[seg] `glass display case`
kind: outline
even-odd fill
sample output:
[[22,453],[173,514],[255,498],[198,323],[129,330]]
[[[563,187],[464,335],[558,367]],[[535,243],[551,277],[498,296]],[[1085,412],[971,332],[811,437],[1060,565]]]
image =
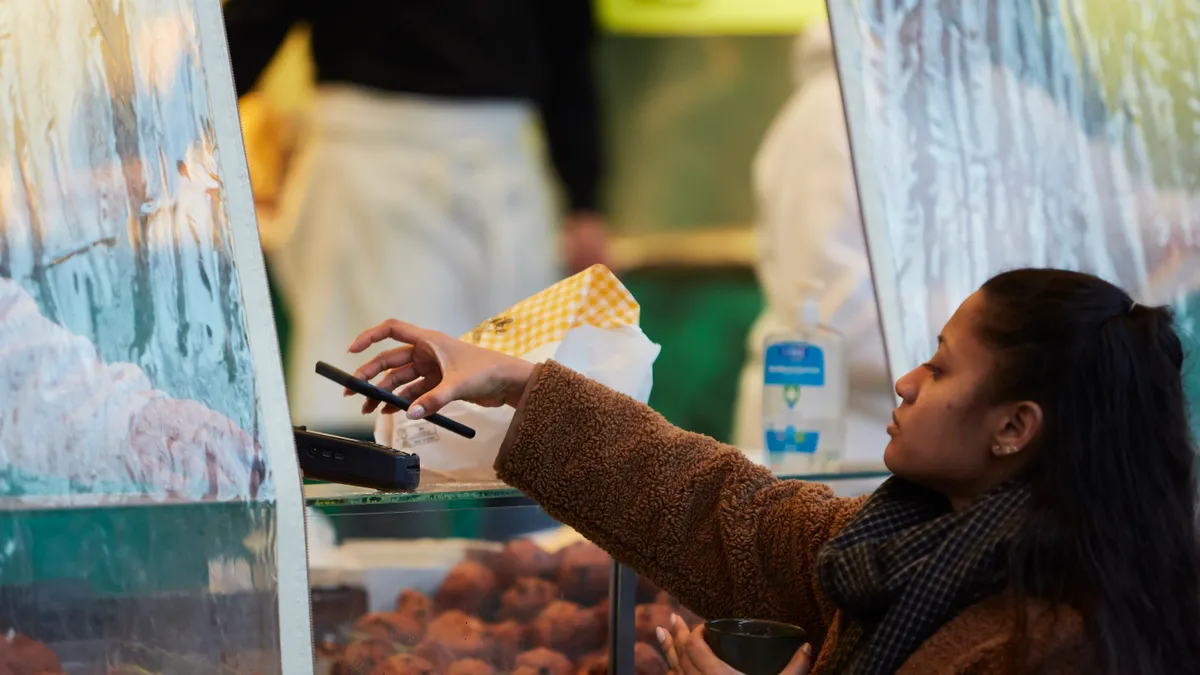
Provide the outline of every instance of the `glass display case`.
[[137,0],[91,3],[49,0],[0,4],[0,254],[0,672],[87,675],[111,673],[302,674],[312,672],[302,500],[218,0]]
[[[532,502],[507,489],[467,489],[461,492],[425,492],[414,495],[366,494],[327,484],[308,486],[310,496],[310,559],[316,672],[346,675],[400,672],[474,674],[522,672],[572,672],[593,667],[604,673],[608,657],[610,560],[602,551],[550,522]],[[513,528],[515,522],[524,522],[529,531]]]

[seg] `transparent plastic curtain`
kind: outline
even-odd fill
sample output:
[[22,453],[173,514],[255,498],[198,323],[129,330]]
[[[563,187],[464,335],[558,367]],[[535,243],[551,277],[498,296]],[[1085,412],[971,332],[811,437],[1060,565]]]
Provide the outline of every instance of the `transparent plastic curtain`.
[[[188,0],[86,3],[59,1],[3,4],[0,16],[9,39],[0,42],[0,85],[5,93],[0,106],[0,270],[8,332],[37,330],[40,340],[9,334],[8,352],[26,357],[3,368],[10,381],[4,396],[23,417],[4,426],[0,456],[7,456],[11,482],[22,473],[43,481],[67,477],[71,482],[47,490],[204,496],[212,489],[226,497],[249,496],[260,417],[241,294],[213,128],[215,114],[236,115],[236,111],[211,110],[192,5]],[[128,441],[160,460],[151,467],[110,441],[116,416],[138,420],[148,414],[154,418],[134,425]],[[202,446],[218,474],[189,464]],[[169,446],[144,437],[152,432],[178,435]],[[64,448],[60,454],[33,451],[47,443]],[[257,488],[269,497],[270,480]]]
[[[1130,290],[1140,302],[1173,305],[1194,353],[1200,312],[1200,4],[1187,0],[848,0],[829,3],[860,192],[893,374],[904,373],[931,355],[939,329],[958,304],[992,274],[1019,266],[1058,266],[1094,272]],[[1193,360],[1185,377],[1194,396],[1200,393],[1200,369]]]
[[[0,643],[9,629],[49,645],[69,673],[101,673],[122,664],[152,672],[281,672],[279,592],[284,577],[304,580],[303,553],[279,572],[276,468],[295,473],[294,462],[272,462],[268,449],[288,453],[282,385],[245,172],[218,0],[40,0],[0,3]],[[295,509],[287,546],[304,548],[298,478],[286,476]]]

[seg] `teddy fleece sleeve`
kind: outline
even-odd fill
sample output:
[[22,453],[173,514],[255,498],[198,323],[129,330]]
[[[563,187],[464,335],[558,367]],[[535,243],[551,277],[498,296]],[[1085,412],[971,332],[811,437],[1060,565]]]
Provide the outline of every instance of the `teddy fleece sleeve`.
[[752,617],[787,621],[803,626],[818,645],[834,612],[818,589],[815,571],[818,551],[851,517],[862,501],[836,497],[827,485],[779,480],[749,461],[736,449],[674,427],[648,407],[550,361],[536,369],[496,462],[499,477],[540,503],[551,516],[572,527],[651,580],[704,617]]

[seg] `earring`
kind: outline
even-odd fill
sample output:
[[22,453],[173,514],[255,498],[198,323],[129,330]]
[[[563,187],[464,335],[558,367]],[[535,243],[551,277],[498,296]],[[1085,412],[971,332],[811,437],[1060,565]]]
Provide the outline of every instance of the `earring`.
[[1014,454],[1019,450],[1014,444],[1006,446],[1004,451],[1006,455]]

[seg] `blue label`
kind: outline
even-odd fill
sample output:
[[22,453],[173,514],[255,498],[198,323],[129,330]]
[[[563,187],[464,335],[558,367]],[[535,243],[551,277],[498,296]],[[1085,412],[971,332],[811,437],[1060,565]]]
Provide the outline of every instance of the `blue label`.
[[771,345],[767,348],[764,360],[764,384],[769,385],[821,387],[825,385],[825,363],[823,351],[820,347],[805,342],[783,342]]
[[815,453],[819,439],[819,433],[798,431],[793,426],[789,426],[784,429],[778,430],[767,430],[765,442],[767,453],[805,453],[810,454]]

